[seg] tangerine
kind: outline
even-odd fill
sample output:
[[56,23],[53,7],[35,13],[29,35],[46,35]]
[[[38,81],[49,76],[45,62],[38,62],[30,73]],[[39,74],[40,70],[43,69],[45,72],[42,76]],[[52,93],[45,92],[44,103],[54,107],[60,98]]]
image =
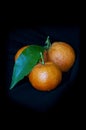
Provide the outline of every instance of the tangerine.
[[[26,45],[26,46],[21,47],[16,53],[14,58],[15,60],[16,61],[19,56],[23,51],[25,49],[30,45]],[[44,54],[44,61],[46,62],[48,60],[47,55],[47,50],[45,50],[43,56]]]
[[72,46],[65,42],[59,42],[55,41],[57,42],[53,42],[48,50],[48,60],[53,62],[57,65],[58,65],[62,72],[67,72],[73,65],[75,61],[75,52]]
[[29,46],[27,45],[25,46],[20,48],[15,55],[15,58],[14,56],[15,62],[19,56],[23,51],[25,49]]
[[32,70],[28,76],[30,82],[35,89],[42,91],[49,91],[55,89],[60,83],[62,79],[62,73],[58,67],[52,62],[45,62],[44,64],[38,63],[38,64],[34,66]]

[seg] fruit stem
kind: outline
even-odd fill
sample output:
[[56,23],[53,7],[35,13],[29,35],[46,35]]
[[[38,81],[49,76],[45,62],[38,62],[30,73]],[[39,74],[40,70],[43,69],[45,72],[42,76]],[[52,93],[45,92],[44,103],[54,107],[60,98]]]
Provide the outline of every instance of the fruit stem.
[[40,62],[44,65],[45,64],[44,61],[43,53],[41,52],[40,53],[41,59],[42,61]]
[[47,50],[50,48],[51,44],[49,37],[48,35],[47,38],[45,42],[46,46],[43,47]]

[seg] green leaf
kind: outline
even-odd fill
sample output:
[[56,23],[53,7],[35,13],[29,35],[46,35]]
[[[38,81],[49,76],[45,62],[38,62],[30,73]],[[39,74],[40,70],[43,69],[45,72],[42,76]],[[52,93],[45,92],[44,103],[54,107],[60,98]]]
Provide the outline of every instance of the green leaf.
[[40,58],[40,52],[44,53],[42,52],[44,52],[44,48],[41,46],[35,45],[31,45],[28,47],[23,51],[15,62],[13,69],[12,79],[11,84],[9,89],[11,89],[21,80],[26,76],[29,74],[32,69],[37,63]]

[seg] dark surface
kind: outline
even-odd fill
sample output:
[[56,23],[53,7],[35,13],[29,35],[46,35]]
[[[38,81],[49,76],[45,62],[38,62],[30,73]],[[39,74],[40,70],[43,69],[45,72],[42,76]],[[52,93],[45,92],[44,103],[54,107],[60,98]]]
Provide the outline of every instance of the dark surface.
[[[37,26],[27,27],[14,27],[8,30],[4,36],[6,37],[4,41],[6,45],[1,47],[6,50],[4,57],[7,60],[3,60],[6,66],[5,67],[6,69],[3,74],[3,79],[1,80],[1,84],[2,84],[0,93],[1,99],[0,97],[1,103],[1,107],[4,112],[9,113],[18,113],[27,114],[32,116],[33,115],[45,118],[50,117],[50,116],[54,117],[54,115],[66,114],[72,115],[72,113],[76,113],[75,116],[77,115],[77,110],[80,104],[79,103],[80,84],[79,83],[80,69],[79,65],[80,59],[80,28],[77,26],[49,26],[51,25],[47,26],[43,25],[45,26]],[[64,74],[63,76],[63,80],[59,87],[56,89],[50,92],[41,92],[36,90],[31,87],[30,83],[28,83],[27,79],[24,79],[17,84],[12,91],[9,91],[9,86],[11,81],[12,71],[14,63],[14,56],[17,50],[23,46],[31,43],[36,44],[43,45],[48,35],[50,36],[51,43],[52,42],[56,40],[59,41],[63,41],[67,42],[71,45],[72,45],[75,50],[76,54],[76,60],[74,65],[69,72]],[[2,53],[3,55],[3,50]]]

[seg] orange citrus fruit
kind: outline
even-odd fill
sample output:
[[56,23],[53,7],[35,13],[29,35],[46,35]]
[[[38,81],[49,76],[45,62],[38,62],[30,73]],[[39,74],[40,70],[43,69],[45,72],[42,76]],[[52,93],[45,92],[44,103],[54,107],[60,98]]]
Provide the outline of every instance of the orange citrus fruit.
[[[16,53],[14,58],[15,60],[16,61],[19,56],[23,51],[25,49],[30,45],[26,45],[26,46],[21,47]],[[48,60],[47,55],[47,51],[45,49],[43,56],[44,54],[44,61],[46,62]]]
[[34,66],[32,70],[28,76],[30,82],[35,89],[42,91],[49,91],[55,89],[60,83],[62,79],[62,73],[58,67],[52,62],[45,62],[44,64],[38,63],[38,64]]
[[25,49],[29,46],[27,45],[25,46],[20,48],[15,55],[14,59],[15,57],[15,62],[19,56],[23,51]]
[[51,46],[48,50],[48,60],[53,62],[57,65],[58,65],[62,72],[67,72],[73,65],[75,61],[75,52],[72,46],[65,42],[59,42],[55,41],[57,42],[53,42]]

